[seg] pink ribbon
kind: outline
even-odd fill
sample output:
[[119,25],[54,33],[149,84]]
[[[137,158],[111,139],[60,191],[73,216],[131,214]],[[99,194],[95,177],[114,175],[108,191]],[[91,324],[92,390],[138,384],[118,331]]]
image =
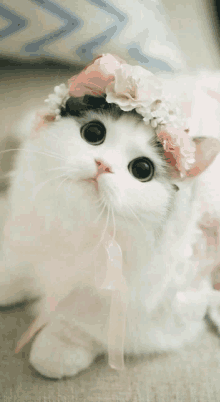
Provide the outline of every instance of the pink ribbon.
[[108,255],[106,277],[101,287],[103,289],[107,289],[112,291],[108,334],[108,346],[109,366],[118,370],[124,369],[124,344],[126,329],[126,317],[128,297],[128,290],[125,279],[122,272],[122,254],[121,249],[118,243],[108,235],[105,241],[105,248]]
[[[127,295],[128,290],[125,279],[122,273],[122,254],[121,249],[117,242],[108,235],[106,235],[105,246],[108,256],[104,282],[97,287],[112,291],[111,300],[108,335],[108,344],[109,366],[120,371],[124,368],[124,343],[126,327]],[[32,337],[52,319],[54,315],[69,306],[71,306],[71,300],[68,296],[58,302],[54,297],[48,297],[45,308],[41,312],[38,318],[35,319],[29,327],[27,331],[23,334],[16,347],[15,352],[16,354],[22,349],[24,345],[30,341]],[[95,280],[97,281],[97,274]]]

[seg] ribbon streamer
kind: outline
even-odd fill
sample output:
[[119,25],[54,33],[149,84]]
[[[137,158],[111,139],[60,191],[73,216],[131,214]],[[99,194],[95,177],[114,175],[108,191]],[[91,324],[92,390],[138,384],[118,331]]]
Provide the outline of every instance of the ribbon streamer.
[[[117,242],[108,235],[106,235],[105,242],[105,246],[108,256],[106,268],[106,273],[104,282],[97,287],[112,291],[111,300],[108,336],[108,346],[109,364],[113,369],[122,370],[124,367],[124,343],[126,327],[127,295],[128,290],[125,279],[122,273],[122,254],[121,249]],[[44,309],[40,313],[39,317],[34,320],[27,330],[22,336],[17,345],[14,353],[17,353],[30,341],[32,337],[50,321],[56,313],[68,307],[71,307],[71,297],[68,296],[59,301],[53,297],[48,297],[46,301]]]
[[118,370],[124,369],[124,344],[126,329],[126,317],[128,298],[128,290],[125,279],[122,272],[122,254],[121,249],[118,243],[108,235],[108,236],[105,242],[105,248],[108,255],[106,277],[101,287],[103,289],[108,289],[112,291],[108,335],[108,346],[109,366]]

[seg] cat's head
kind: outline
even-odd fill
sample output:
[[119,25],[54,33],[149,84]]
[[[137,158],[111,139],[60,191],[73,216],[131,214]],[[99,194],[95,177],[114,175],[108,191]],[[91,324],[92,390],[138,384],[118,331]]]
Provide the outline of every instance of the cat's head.
[[163,146],[158,140],[154,129],[149,125],[144,124],[143,119],[136,111],[124,112],[117,105],[107,103],[105,97],[85,96],[81,98],[70,97],[65,106],[61,111],[61,119],[55,123],[48,124],[47,129],[48,138],[51,137],[51,144],[56,144],[55,150],[59,149],[60,156],[65,159],[66,175],[81,187],[85,187],[87,195],[100,200],[113,209],[116,215],[123,215],[132,219],[146,219],[156,226],[166,219],[172,208],[177,189],[171,176],[169,164],[165,161]]
[[134,67],[127,65],[122,61],[110,55],[106,55],[97,59],[81,73],[72,79],[69,90],[63,85],[55,88],[55,95],[50,95],[49,102],[52,112],[46,116],[45,122],[49,123],[48,128],[58,140],[58,146],[66,163],[68,170],[68,176],[81,185],[86,185],[117,213],[129,216],[136,214],[142,219],[146,218],[155,225],[164,221],[173,208],[177,190],[185,180],[197,176],[209,165],[219,151],[219,142],[217,148],[212,144],[211,153],[207,142],[201,141],[194,142],[189,136],[181,113],[175,111],[176,105],[169,102],[161,94],[161,84],[151,73],[138,66]]

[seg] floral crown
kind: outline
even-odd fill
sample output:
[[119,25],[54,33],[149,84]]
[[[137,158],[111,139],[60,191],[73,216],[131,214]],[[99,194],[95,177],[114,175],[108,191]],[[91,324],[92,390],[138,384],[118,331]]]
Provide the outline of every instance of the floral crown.
[[169,94],[164,94],[162,81],[149,71],[139,66],[131,66],[117,56],[106,54],[98,57],[79,74],[71,78],[68,87],[64,84],[54,87],[54,94],[49,95],[45,102],[48,104],[48,114],[49,120],[59,120],[61,117],[61,108],[64,107],[67,101],[71,96],[78,97],[82,97],[86,95],[100,96],[106,93],[106,102],[116,104],[124,111],[130,111],[134,109],[141,115],[146,125],[151,125],[155,130],[157,137],[163,145],[166,157],[171,165],[173,165],[182,177],[195,161],[195,146],[188,134],[187,118],[181,105],[177,105],[177,101]]

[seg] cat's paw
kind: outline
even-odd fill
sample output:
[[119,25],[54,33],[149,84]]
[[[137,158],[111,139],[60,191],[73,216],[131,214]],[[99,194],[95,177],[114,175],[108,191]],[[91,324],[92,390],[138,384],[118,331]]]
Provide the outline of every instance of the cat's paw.
[[45,327],[36,338],[31,351],[30,358],[30,362],[39,373],[47,377],[54,378],[61,378],[65,376],[72,376],[86,368],[91,364],[95,356],[95,352],[77,344],[68,344],[59,336],[58,338],[57,334],[52,332],[50,327]]

